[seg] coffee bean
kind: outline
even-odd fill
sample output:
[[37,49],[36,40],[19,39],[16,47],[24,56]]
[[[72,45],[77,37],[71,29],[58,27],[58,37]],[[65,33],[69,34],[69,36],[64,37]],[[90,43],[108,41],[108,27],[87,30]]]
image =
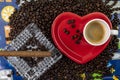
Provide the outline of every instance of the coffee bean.
[[67,35],[71,33],[69,32],[68,30],[66,33]]
[[71,27],[74,28],[75,28],[75,24],[72,24]]
[[75,23],[75,21],[73,18],[72,20],[67,20],[69,21],[66,23],[71,24]]
[[115,42],[119,42],[119,39],[116,39]]
[[69,34],[71,34],[69,33],[71,32],[66,29],[64,29],[63,32],[68,35]]
[[79,44],[80,44],[80,40],[78,40],[74,43]]
[[76,30],[76,33],[80,33],[80,30]]
[[83,36],[81,34],[78,38],[78,40],[81,40]]
[[63,32],[66,33],[67,31],[66,27],[65,29],[64,27]]
[[76,37],[72,36],[71,39],[74,40],[75,38]]
[[79,37],[78,36],[76,33],[75,35],[74,35],[71,37],[72,39],[73,40]]

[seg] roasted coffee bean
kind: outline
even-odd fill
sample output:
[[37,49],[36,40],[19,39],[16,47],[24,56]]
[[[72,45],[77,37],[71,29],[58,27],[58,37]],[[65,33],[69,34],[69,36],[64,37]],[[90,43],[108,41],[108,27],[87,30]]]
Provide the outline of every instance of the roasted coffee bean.
[[79,37],[78,35],[78,40],[81,40],[83,36],[81,34]]
[[75,38],[76,37],[72,36],[71,39],[74,40]]
[[69,33],[71,32],[66,29],[64,29],[63,32],[68,35],[69,34],[71,34]]
[[75,28],[75,24],[72,24],[71,27],[74,28]]
[[[105,2],[104,2],[101,0],[49,0],[51,1],[45,0],[36,0],[38,1],[30,0],[33,2],[27,2],[27,1],[17,10],[15,10],[15,11],[10,18],[10,22],[9,25],[13,28],[10,33],[11,40],[12,39],[14,39],[28,24],[32,22],[36,23],[41,30],[50,41],[53,42],[51,35],[51,26],[55,18],[60,14],[64,12],[72,12],[77,14],[81,16],[84,16],[90,13],[95,12],[101,12],[108,16],[108,17],[111,21],[113,26],[113,29],[117,29],[118,24],[120,24],[120,21],[116,15],[116,13],[113,20],[112,19],[112,14],[115,10],[116,11],[120,10],[120,8],[113,8],[114,6],[117,2],[117,0],[111,5],[106,4],[111,0],[105,0]],[[117,50],[118,46],[114,44],[118,44],[117,38],[116,36],[112,36],[110,43],[103,52],[95,58],[87,63],[85,64],[78,64],[66,57],[65,56],[50,68],[46,73],[41,76],[38,80],[77,80],[81,80],[81,77],[77,75],[79,75],[86,72],[87,74],[87,75],[92,73],[95,71],[101,71],[103,75],[103,76],[111,74],[110,71],[110,69],[106,67],[108,61],[112,59],[113,53]],[[31,58],[33,59],[22,58],[31,66],[36,66],[37,63],[41,61],[41,59],[39,58]],[[38,44],[38,41],[34,41],[34,37],[33,39],[30,39],[30,41],[27,43],[33,43],[31,41],[33,41],[34,45],[36,45],[39,47],[35,50],[47,50],[40,44]],[[25,47],[29,45],[27,44],[20,49],[21,50],[33,50],[33,48],[26,49],[28,48]],[[77,27],[75,24],[74,20],[72,24],[70,21],[70,27],[73,28]],[[86,80],[94,80],[89,75]],[[18,2],[19,4],[19,0],[17,0]]]
[[66,33],[67,35],[71,33],[69,32],[68,30]]
[[75,21],[73,18],[72,20],[67,20],[69,21],[66,23],[71,24],[75,23]]
[[78,36],[76,33],[75,35],[74,35],[71,37],[72,39],[73,40],[79,37]]
[[76,30],[76,33],[80,33],[80,30]]
[[119,42],[119,39],[116,39],[113,41],[118,42]]
[[78,40],[74,43],[79,44],[80,44],[80,40]]
[[63,32],[66,33],[67,31],[67,29],[63,29]]

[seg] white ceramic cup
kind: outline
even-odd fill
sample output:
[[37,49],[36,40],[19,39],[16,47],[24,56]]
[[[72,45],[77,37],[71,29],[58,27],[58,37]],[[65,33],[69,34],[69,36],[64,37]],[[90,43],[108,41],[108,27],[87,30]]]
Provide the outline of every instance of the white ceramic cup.
[[[90,44],[94,46],[99,46],[105,44],[107,42],[111,35],[118,35],[118,30],[111,30],[107,22],[101,19],[92,19],[94,20],[90,20],[85,26],[83,30],[83,35],[86,41]],[[86,34],[86,28],[90,26],[88,26],[91,22],[95,21],[96,21],[104,26],[105,34],[104,33],[103,38],[100,42],[94,43],[93,43],[87,39]]]

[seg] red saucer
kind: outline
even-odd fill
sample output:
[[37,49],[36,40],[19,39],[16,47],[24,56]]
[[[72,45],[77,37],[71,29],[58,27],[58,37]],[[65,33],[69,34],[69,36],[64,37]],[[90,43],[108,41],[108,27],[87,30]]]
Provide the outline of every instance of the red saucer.
[[[52,25],[52,36],[53,40],[60,51],[68,57],[74,61],[81,64],[85,63],[91,60],[101,53],[106,47],[110,41],[111,38],[104,44],[100,46],[93,46],[89,44],[85,41],[84,37],[83,36],[80,42],[80,44],[75,44],[76,40],[71,39],[71,38],[74,34],[78,34],[76,32],[76,30],[80,30],[81,34],[83,31],[83,29],[86,23],[91,20],[94,19],[101,19],[105,20],[109,25],[111,29],[112,27],[112,25],[110,21],[107,16],[102,13],[98,12],[95,12],[82,17],[73,13],[69,12],[65,12],[57,16]],[[73,23],[71,24],[67,21],[69,20],[73,20]],[[70,32],[66,34],[64,31],[66,29],[68,31]],[[71,25],[75,24],[75,26],[73,26]]]

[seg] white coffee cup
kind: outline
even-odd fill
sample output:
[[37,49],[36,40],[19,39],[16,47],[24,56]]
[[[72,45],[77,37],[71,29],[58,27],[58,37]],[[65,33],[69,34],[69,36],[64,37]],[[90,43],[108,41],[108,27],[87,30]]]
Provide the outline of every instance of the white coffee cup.
[[[118,35],[118,30],[111,30],[107,22],[101,19],[92,19],[94,20],[90,20],[85,26],[83,30],[83,35],[86,41],[90,44],[94,46],[99,46],[105,44],[107,42],[111,35]],[[86,36],[86,31],[87,27],[90,27],[88,25],[92,22],[95,21],[96,21],[105,27],[103,27],[105,31],[105,32],[103,37],[101,41],[96,43],[94,43],[88,40]]]

